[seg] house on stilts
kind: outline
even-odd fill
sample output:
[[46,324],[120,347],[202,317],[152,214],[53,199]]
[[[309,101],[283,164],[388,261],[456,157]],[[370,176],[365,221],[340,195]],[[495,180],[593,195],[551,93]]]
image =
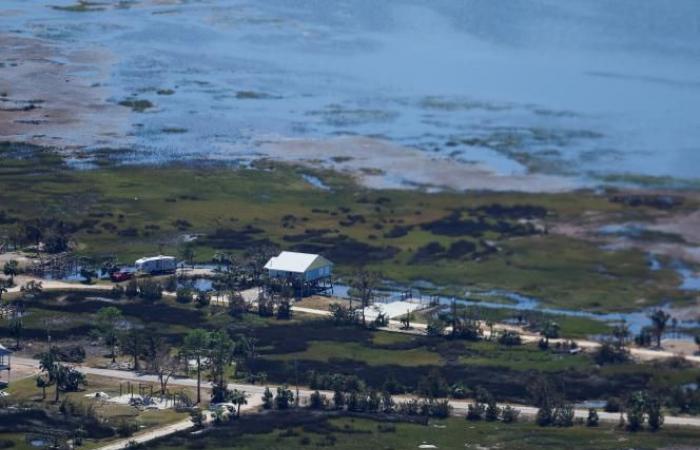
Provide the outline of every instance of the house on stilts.
[[333,263],[321,255],[283,251],[278,256],[270,258],[264,267],[267,270],[268,276],[271,280],[283,280],[289,282],[294,288],[297,296],[301,297],[319,293],[332,293],[333,289],[333,282],[332,278],[333,268]]

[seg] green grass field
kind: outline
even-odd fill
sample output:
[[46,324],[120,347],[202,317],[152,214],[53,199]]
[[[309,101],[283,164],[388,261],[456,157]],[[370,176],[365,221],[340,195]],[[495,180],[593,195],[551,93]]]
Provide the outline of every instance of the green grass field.
[[[12,235],[20,224],[41,218],[70,223],[71,237],[81,255],[94,256],[115,255],[127,263],[144,254],[177,253],[184,235],[197,235],[196,260],[207,261],[218,251],[241,253],[265,245],[324,253],[336,262],[338,275],[350,274],[354,266],[364,264],[383,273],[385,277],[405,285],[420,281],[431,281],[444,291],[462,292],[466,289],[506,289],[538,297],[546,304],[586,310],[631,310],[669,300],[682,300],[687,297],[677,289],[680,280],[673,271],[650,271],[645,254],[639,250],[605,251],[592,243],[552,234],[539,234],[519,229],[519,213],[497,213],[493,206],[512,208],[544,208],[543,224],[582,220],[582,215],[606,215],[615,221],[648,219],[661,213],[646,206],[632,208],[609,200],[606,196],[585,192],[554,194],[494,193],[433,193],[393,190],[372,191],[358,186],[350,179],[338,174],[270,163],[247,169],[171,165],[157,168],[136,166],[116,167],[106,162],[98,169],[77,171],[64,167],[53,153],[34,149],[19,159],[13,146],[0,144],[0,234]],[[326,192],[305,182],[303,174],[315,174],[333,189]],[[494,242],[501,251],[489,253],[484,241]],[[676,211],[692,210],[694,202],[688,201]],[[450,251],[452,244],[466,245],[466,249]]]
[[[177,450],[189,448],[286,449],[330,448],[339,450],[390,449],[399,450],[417,448],[421,445],[433,445],[440,449],[501,449],[528,450],[551,449],[645,449],[694,447],[700,440],[700,430],[668,428],[656,433],[641,432],[633,433],[617,430],[607,425],[596,428],[587,428],[579,426],[572,428],[541,428],[531,423],[504,424],[500,423],[472,422],[459,418],[431,422],[427,425],[403,423],[389,423],[357,418],[307,419],[296,424],[291,419],[252,417],[240,423],[217,430],[200,438],[174,437],[148,447],[163,450]],[[275,420],[287,424],[275,427]],[[256,425],[250,423],[257,419]]]
[[308,347],[305,351],[278,355],[270,355],[269,360],[291,361],[296,360],[321,361],[327,361],[334,358],[351,360],[373,366],[392,365],[407,367],[441,365],[442,361],[439,355],[424,348],[417,348],[402,350],[401,351],[371,348],[354,342],[310,341]]

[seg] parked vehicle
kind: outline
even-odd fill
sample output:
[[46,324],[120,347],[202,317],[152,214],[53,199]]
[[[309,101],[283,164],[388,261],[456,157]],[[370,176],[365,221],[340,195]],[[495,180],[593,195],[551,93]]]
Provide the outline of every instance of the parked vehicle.
[[122,271],[118,271],[111,274],[110,275],[110,279],[114,282],[121,282],[126,281],[132,278],[134,274],[132,273],[134,272]]
[[167,273],[174,273],[177,267],[176,257],[159,255],[160,256],[146,257],[139,259],[135,262],[136,270],[142,272],[150,274]]

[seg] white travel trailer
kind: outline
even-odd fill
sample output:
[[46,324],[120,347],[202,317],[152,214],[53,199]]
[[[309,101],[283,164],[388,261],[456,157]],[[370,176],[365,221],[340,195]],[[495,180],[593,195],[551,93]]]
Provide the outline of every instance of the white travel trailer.
[[5,383],[0,377],[0,388],[8,387],[9,381],[11,366],[11,358],[12,352],[4,347],[1,343],[0,345],[0,375],[3,371],[7,371],[7,380]]
[[151,274],[158,273],[170,273],[175,272],[177,265],[176,257],[159,255],[160,256],[146,257],[137,260],[135,264],[137,271]]

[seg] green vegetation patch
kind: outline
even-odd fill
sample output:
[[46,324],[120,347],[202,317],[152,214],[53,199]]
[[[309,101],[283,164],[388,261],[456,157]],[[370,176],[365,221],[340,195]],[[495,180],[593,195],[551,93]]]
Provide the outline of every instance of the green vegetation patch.
[[190,448],[230,448],[232,442],[237,449],[302,449],[322,447],[340,450],[389,449],[406,449],[417,448],[421,445],[432,445],[441,449],[476,448],[505,448],[519,450],[562,449],[652,449],[662,447],[679,447],[696,444],[700,438],[700,431],[689,428],[680,429],[668,427],[656,433],[628,433],[607,425],[596,428],[541,428],[531,423],[518,423],[506,425],[496,422],[467,422],[462,417],[430,422],[426,425],[398,422],[383,422],[362,418],[313,418],[303,414],[271,414],[264,416],[244,417],[240,422],[216,430],[199,437],[177,436],[149,445],[149,448],[164,450]]
[[131,108],[134,112],[143,112],[148,109],[154,107],[153,103],[148,100],[144,99],[129,98],[119,102],[119,105]]
[[[534,296],[547,305],[598,311],[629,311],[688,296],[679,290],[680,278],[673,270],[650,270],[645,253],[639,250],[605,251],[594,243],[545,232],[552,223],[580,220],[584,213],[639,219],[659,211],[648,204],[631,206],[594,193],[535,194],[513,193],[435,193],[364,189],[340,174],[265,162],[247,169],[175,164],[159,167],[114,167],[107,159],[99,170],[72,171],[51,151],[37,147],[0,143],[0,205],[11,205],[0,208],[0,234],[12,239],[25,224],[39,222],[49,235],[60,223],[81,255],[94,256],[113,254],[127,264],[144,255],[160,252],[176,254],[185,236],[194,235],[196,260],[207,261],[218,251],[240,254],[264,247],[319,253],[334,261],[338,276],[346,275],[362,264],[403,285],[428,281],[446,292],[462,293],[466,290],[503,289]],[[310,185],[302,176],[310,174],[320,179],[331,189],[323,190]],[[671,208],[671,212],[693,210],[697,205],[688,200]]]
[[351,360],[373,366],[394,365],[405,367],[410,367],[430,365],[437,365],[441,363],[440,355],[431,352],[424,348],[418,348],[403,350],[389,350],[367,347],[357,343],[332,342],[324,341],[310,341],[307,351],[282,355],[272,355],[267,359],[288,361],[293,360],[328,361],[333,359],[344,360]]

